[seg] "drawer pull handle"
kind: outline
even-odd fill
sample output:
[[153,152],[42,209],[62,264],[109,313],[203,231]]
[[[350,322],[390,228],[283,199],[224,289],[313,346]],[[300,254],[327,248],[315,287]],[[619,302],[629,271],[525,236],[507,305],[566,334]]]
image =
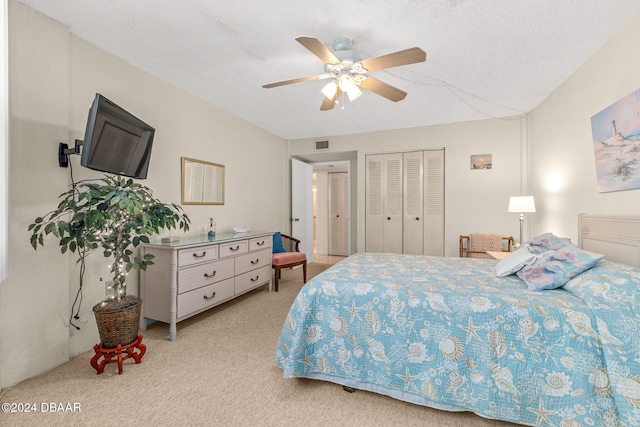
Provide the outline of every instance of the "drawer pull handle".
[[203,251],[201,255],[196,254],[198,253],[193,253],[193,257],[196,258],[200,258],[205,256],[206,255],[206,251]]
[[257,281],[258,279],[259,281],[259,275],[254,278],[249,279],[253,282]]
[[258,257],[255,261],[251,260],[251,262],[250,260],[251,264],[255,264],[259,263],[259,259]]
[[216,292],[214,291],[211,296],[204,295],[203,298],[206,300],[213,299],[215,296]]
[[238,244],[235,248],[231,247],[230,248],[229,247],[230,251],[235,251],[240,250],[238,249],[240,248]]
[[264,240],[256,243],[258,245],[256,246],[261,246],[265,244],[265,241]]
[[204,275],[204,277],[208,278],[210,277],[214,277],[216,275],[216,271],[214,269],[213,273],[209,274],[205,272]]

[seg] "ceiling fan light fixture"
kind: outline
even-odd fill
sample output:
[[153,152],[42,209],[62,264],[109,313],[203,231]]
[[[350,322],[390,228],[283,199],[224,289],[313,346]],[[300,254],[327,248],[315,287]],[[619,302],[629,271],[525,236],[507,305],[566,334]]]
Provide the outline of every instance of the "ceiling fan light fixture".
[[338,86],[342,93],[346,93],[348,97],[351,102],[355,101],[362,93],[357,84],[353,76],[348,71],[344,71],[339,75],[338,80]]
[[343,109],[347,97],[352,103],[362,95],[361,87],[394,102],[401,101],[406,97],[407,93],[367,75],[369,72],[382,70],[388,68],[418,63],[426,61],[426,53],[421,49],[416,47],[362,60],[358,54],[351,49],[351,40],[346,38],[339,38],[334,41],[333,52],[315,37],[299,37],[295,40],[317,57],[324,65],[324,73],[286,80],[263,85],[263,88],[272,88],[296,83],[322,79],[331,79],[330,83],[324,86],[321,91],[325,97],[319,110],[324,111],[332,110],[339,103]]
[[338,86],[342,92],[348,92],[349,88],[353,85],[354,85],[353,79],[349,72],[347,71],[343,71],[345,72],[341,72],[338,78]]
[[329,99],[333,99],[334,98],[338,88],[338,84],[334,81],[332,80],[331,82],[324,86],[322,90],[321,91],[325,97]]
[[352,83],[348,89],[347,91],[347,95],[350,101],[352,102],[359,98],[362,94],[362,92],[359,88],[355,83]]

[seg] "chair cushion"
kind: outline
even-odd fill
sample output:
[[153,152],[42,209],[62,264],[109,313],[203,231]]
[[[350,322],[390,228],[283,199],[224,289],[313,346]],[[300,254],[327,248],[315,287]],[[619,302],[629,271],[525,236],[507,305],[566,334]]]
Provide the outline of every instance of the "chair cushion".
[[303,252],[283,252],[277,253],[272,255],[272,266],[281,266],[290,264],[298,262],[306,261],[306,254]]
[[274,253],[278,253],[285,252],[282,242],[281,232],[277,232],[273,234],[273,238],[272,251]]

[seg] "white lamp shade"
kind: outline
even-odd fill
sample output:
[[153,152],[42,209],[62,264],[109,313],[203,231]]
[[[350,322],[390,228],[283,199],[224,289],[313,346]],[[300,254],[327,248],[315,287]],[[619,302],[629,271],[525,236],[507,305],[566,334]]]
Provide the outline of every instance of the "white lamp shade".
[[511,196],[509,201],[508,212],[524,213],[531,212],[536,212],[534,200],[534,196]]
[[334,98],[338,88],[338,84],[334,81],[332,81],[326,85],[321,91],[325,96],[326,97],[330,100]]
[[347,95],[348,95],[350,101],[352,102],[354,101],[361,96],[362,92],[361,91],[355,83],[352,83],[347,91]]

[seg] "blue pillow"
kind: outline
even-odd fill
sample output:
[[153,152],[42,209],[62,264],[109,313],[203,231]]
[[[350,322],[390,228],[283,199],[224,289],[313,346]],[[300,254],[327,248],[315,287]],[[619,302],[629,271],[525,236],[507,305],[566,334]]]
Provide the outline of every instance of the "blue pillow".
[[273,234],[273,238],[272,251],[274,253],[278,253],[285,252],[285,250],[282,244],[281,232],[277,232]]
[[560,287],[579,274],[593,267],[603,258],[603,254],[598,254],[581,249],[574,245],[568,245],[561,248],[544,252],[533,264],[525,265],[515,274],[527,283],[528,289],[535,290],[539,290],[554,289]]
[[535,237],[524,245],[528,247],[530,252],[536,254],[541,254],[547,251],[552,250],[556,250],[568,246],[574,246],[569,238],[562,238],[557,236],[552,233],[546,233]]

